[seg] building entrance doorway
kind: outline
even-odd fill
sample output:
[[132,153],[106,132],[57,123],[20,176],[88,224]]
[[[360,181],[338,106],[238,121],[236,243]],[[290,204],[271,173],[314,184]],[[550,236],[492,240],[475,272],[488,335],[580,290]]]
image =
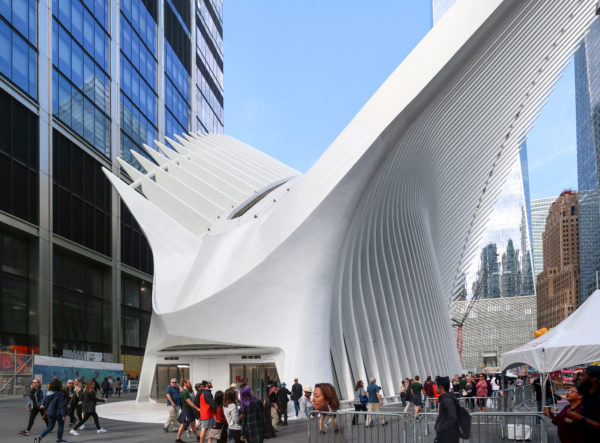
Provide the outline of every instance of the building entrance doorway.
[[166,389],[169,385],[172,378],[175,378],[179,384],[181,379],[185,378],[189,379],[190,370],[189,366],[179,365],[157,365],[153,384],[151,392],[151,398],[159,402],[164,400],[166,403]]
[[273,383],[279,384],[279,377],[276,368],[274,364],[232,364],[230,367],[230,377],[231,383],[236,383],[238,386],[242,383],[246,383],[252,388],[254,393],[257,398],[264,399],[266,395],[266,386]]

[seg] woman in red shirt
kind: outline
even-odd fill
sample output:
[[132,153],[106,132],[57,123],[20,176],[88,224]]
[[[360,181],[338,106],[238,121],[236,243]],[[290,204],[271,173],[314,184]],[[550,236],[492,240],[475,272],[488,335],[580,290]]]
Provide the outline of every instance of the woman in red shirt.
[[214,443],[215,440],[218,443],[227,443],[228,427],[227,420],[224,414],[223,405],[224,398],[224,394],[222,391],[218,391],[215,393],[214,400],[216,409],[215,416],[215,423],[214,427],[221,430],[221,437],[217,440],[209,438],[208,441],[210,443]]

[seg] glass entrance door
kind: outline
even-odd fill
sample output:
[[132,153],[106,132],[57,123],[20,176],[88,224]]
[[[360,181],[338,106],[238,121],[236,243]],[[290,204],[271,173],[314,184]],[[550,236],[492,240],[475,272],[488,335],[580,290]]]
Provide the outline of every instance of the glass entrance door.
[[157,365],[153,384],[151,392],[151,398],[159,402],[163,400],[166,402],[166,389],[169,385],[172,378],[175,378],[179,384],[181,379],[185,378],[189,379],[189,366],[183,367],[178,367],[178,365]]
[[235,383],[239,386],[242,382],[248,384],[252,389],[256,397],[261,399],[265,398],[267,385],[275,383],[279,384],[279,379],[277,371],[274,364],[260,364],[256,365],[236,364],[232,364],[230,367],[230,375],[231,383]]

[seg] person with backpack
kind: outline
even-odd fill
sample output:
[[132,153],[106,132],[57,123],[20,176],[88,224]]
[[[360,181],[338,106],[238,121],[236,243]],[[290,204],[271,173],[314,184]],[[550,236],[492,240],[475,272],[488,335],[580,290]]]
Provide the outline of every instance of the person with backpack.
[[211,392],[212,387],[212,383],[208,381],[202,381],[202,389],[199,396],[200,418],[200,442],[204,443],[209,429],[215,424],[215,414],[216,408],[213,396]]
[[460,438],[459,425],[459,408],[463,409],[459,406],[457,398],[449,393],[450,387],[450,382],[448,377],[440,377],[436,380],[437,390],[440,394],[439,401],[439,412],[435,424],[436,438],[435,443],[458,443]]
[[29,419],[27,427],[23,430],[18,433],[21,435],[29,435],[35,419],[38,413],[41,415],[44,422],[48,425],[47,419],[43,418],[43,413],[41,409],[46,393],[42,386],[41,380],[37,379],[34,379],[31,385],[31,389],[28,395],[27,408],[29,415]]
[[55,380],[50,383],[49,390],[44,399],[43,403],[40,408],[46,417],[47,421],[47,427],[40,434],[40,435],[34,438],[34,443],[38,443],[49,433],[53,430],[56,423],[58,423],[57,442],[66,442],[63,439],[64,423],[68,413],[64,394],[62,392],[63,389],[60,381]]

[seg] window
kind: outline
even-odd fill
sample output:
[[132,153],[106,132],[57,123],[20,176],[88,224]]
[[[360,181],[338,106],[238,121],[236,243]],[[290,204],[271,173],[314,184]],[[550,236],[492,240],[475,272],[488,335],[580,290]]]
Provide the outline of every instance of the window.
[[55,246],[53,261],[54,270],[53,305],[53,321],[54,355],[62,356],[64,350],[76,351],[111,352],[111,294],[104,282],[109,278],[110,270],[78,256],[64,252]]
[[39,140],[38,135],[38,119],[35,115],[5,92],[0,90],[0,134],[4,134],[0,139],[0,186],[2,190],[0,194],[0,209],[32,223],[37,223],[39,210],[38,187]]
[[121,311],[122,353],[132,355],[143,355],[144,349],[148,334],[152,309],[152,286],[149,282],[135,278],[122,274],[122,302]]
[[126,264],[142,271],[148,274],[153,274],[153,257],[149,244],[140,227],[124,203],[121,200],[121,261]]
[[111,192],[109,183],[101,169],[102,165],[61,134],[55,130],[53,134],[53,152],[54,212],[53,216],[55,233],[96,251],[108,256],[111,254]]

